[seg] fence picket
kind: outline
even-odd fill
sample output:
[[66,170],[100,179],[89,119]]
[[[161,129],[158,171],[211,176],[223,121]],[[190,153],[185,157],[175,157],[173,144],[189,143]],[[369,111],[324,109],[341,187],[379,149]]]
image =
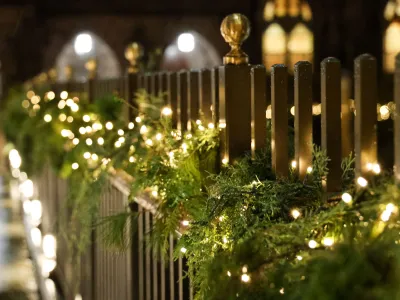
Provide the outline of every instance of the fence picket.
[[368,54],[358,56],[355,61],[355,104],[356,108],[355,127],[355,148],[356,170],[356,177],[360,176],[367,177],[370,170],[368,164],[372,164],[377,163],[377,147],[376,126],[377,114],[376,110],[377,100],[377,66],[376,59],[372,56]]
[[182,71],[178,73],[177,82],[177,128],[182,132],[186,131],[188,122],[188,113],[187,115],[188,107],[188,101],[187,78],[187,73],[186,71]]
[[399,184],[400,182],[400,54],[398,54],[396,58],[396,65],[394,82],[394,86],[395,108],[396,106],[395,115],[394,135],[395,143],[395,169],[396,179]]
[[188,71],[187,74],[187,94],[188,99],[187,108],[187,113],[188,117],[187,128],[189,130],[191,130],[192,124],[190,123],[195,122],[199,119],[199,72],[197,71]]
[[325,190],[329,193],[332,192],[337,192],[341,190],[341,179],[342,175],[341,162],[342,158],[341,149],[341,120],[340,116],[341,110],[341,66],[340,61],[335,58],[326,58],[321,64],[321,91],[322,113],[321,117],[322,137],[321,141],[322,147],[329,159],[327,166],[329,170],[326,180]]
[[261,150],[266,148],[267,136],[266,120],[266,116],[265,112],[267,107],[267,101],[266,70],[264,66],[259,65],[255,66],[251,69],[251,150],[253,159],[257,150]]
[[206,69],[202,69],[204,70],[200,70],[199,77],[199,101],[200,113],[206,124],[212,123],[212,86],[211,71]]
[[211,69],[211,91],[212,119],[214,124],[218,126],[219,118],[219,67],[218,67]]
[[351,101],[352,80],[351,76],[347,73],[343,73],[341,81],[341,128],[342,144],[342,148],[341,153],[343,158],[349,157],[350,153],[354,153],[354,115],[351,108]]
[[304,179],[307,175],[307,169],[312,166],[312,87],[312,67],[311,63],[305,61],[296,62],[294,73],[295,85],[295,153],[296,171],[298,174],[300,179]]
[[167,105],[169,105],[172,111],[172,123],[175,129],[176,127],[177,129],[178,117],[178,93],[177,78],[178,74],[176,73],[168,73],[167,76]]
[[288,155],[288,104],[287,106],[288,98],[288,78],[287,67],[284,65],[272,65],[271,80],[271,112],[272,122],[271,143],[272,167],[277,177],[287,177],[289,168]]

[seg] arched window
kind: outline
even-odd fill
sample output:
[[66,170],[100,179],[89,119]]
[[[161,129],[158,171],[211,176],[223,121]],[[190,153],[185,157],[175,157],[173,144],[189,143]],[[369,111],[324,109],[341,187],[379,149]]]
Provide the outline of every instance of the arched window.
[[[282,63],[288,64],[289,70],[292,70],[294,65],[297,61],[304,60],[312,62],[313,58],[314,44],[313,34],[307,26],[312,19],[312,12],[310,7],[306,0],[268,0],[265,5],[264,10],[264,20],[269,23],[262,37],[262,43],[263,63],[269,69],[273,64]],[[284,16],[288,16],[292,18],[297,22],[290,21],[287,17],[282,18]]]
[[221,64],[221,60],[220,56],[211,43],[208,42],[203,36],[196,32],[189,32],[183,33],[178,36],[176,41],[167,46],[162,59],[161,67],[163,70],[174,71],[178,71],[182,69],[194,69],[209,68],[217,66]]
[[292,66],[297,62],[303,60],[308,61],[312,61],[313,59],[314,44],[312,32],[303,24],[299,23],[293,29],[289,36],[288,46],[289,60],[289,65]]
[[398,53],[400,53],[400,0],[389,0],[386,6],[384,11],[384,15],[385,19],[389,22],[383,38],[383,65],[384,71],[389,73],[393,73],[395,69],[395,58]]
[[102,79],[116,78],[120,76],[121,72],[119,63],[113,51],[101,38],[94,34],[89,32],[85,32],[76,35],[73,39],[66,44],[56,59],[56,66],[59,81],[65,81],[66,77],[65,70],[67,66],[72,66],[72,79],[75,81],[85,81],[88,76],[88,72],[85,67],[85,63],[92,58],[96,59],[97,63],[97,78]]
[[265,30],[262,43],[264,56],[263,57],[263,61],[265,66],[270,69],[272,65],[277,64],[286,63],[287,41],[286,34],[282,27],[278,23],[273,23]]

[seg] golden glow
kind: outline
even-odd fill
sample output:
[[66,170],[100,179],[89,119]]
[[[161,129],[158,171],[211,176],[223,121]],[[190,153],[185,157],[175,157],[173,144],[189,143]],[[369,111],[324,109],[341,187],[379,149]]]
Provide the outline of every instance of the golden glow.
[[281,17],[285,16],[287,13],[286,0],[275,0],[275,2],[276,16]]
[[29,109],[30,104],[31,103],[27,100],[23,100],[22,105],[22,107],[27,109],[28,107]]
[[79,168],[79,164],[75,162],[76,163],[73,163],[71,167],[72,167],[73,170],[75,170]]
[[250,276],[247,274],[242,274],[241,279],[242,281],[246,283],[250,282]]
[[322,241],[322,243],[323,245],[328,247],[333,246],[334,242],[334,238],[330,237],[325,237]]
[[111,122],[107,122],[105,126],[107,130],[112,130],[113,128],[113,123]]
[[301,11],[302,17],[304,21],[308,22],[312,20],[312,13],[311,9],[309,5],[306,1],[303,1],[301,7]]
[[316,241],[314,240],[310,240],[308,244],[309,248],[313,249],[317,247],[318,245]]
[[291,163],[291,167],[294,169],[297,168],[297,163],[294,159]]
[[161,133],[157,133],[155,137],[156,139],[156,140],[160,141],[162,138],[162,134]]
[[310,165],[307,169],[307,173],[310,174],[312,173],[313,169]]
[[295,219],[299,218],[301,215],[300,211],[296,209],[293,209],[291,212],[292,217]]
[[297,17],[299,15],[300,11],[300,5],[299,0],[289,0],[289,16],[293,17]]
[[136,117],[135,120],[138,124],[139,123],[143,120],[139,117]]
[[386,6],[384,12],[384,16],[387,21],[391,21],[394,17],[396,12],[396,3],[390,0],[389,1]]
[[140,129],[140,134],[146,134],[148,131],[147,127],[144,125],[142,125]]
[[59,116],[59,120],[62,122],[64,122],[67,118],[68,117],[64,114],[60,114]]
[[104,138],[100,137],[97,139],[97,143],[100,145],[103,145],[104,143]]
[[264,65],[268,68],[272,67],[272,65],[285,63],[285,60],[287,48],[286,44],[287,40],[286,34],[282,27],[278,23],[273,23],[266,29],[263,35],[262,40],[262,45],[263,59]]
[[72,116],[68,116],[67,119],[67,120],[68,123],[72,123],[73,121],[73,117]]
[[384,37],[384,54],[383,63],[385,72],[393,73],[395,69],[395,59],[396,55],[400,52],[400,24],[397,22],[392,22],[386,30]]
[[128,124],[128,129],[130,129],[130,130],[134,128],[134,124],[135,123],[131,122]]
[[231,277],[231,272],[229,271],[227,271],[227,276],[230,277]]
[[288,49],[290,53],[295,54],[309,54],[313,53],[314,46],[313,45],[313,34],[304,24],[300,23],[295,26],[295,27],[292,31],[289,36]]
[[124,135],[124,131],[121,129],[119,129],[117,133],[119,133],[117,134],[121,136]]
[[222,163],[223,165],[227,165],[229,163],[229,159],[226,157],[222,159]]
[[86,133],[86,129],[84,127],[80,127],[79,129],[79,133],[82,135],[84,135]]
[[91,146],[93,143],[92,139],[88,138],[86,140],[86,144],[89,146]]
[[364,178],[362,177],[358,177],[357,180],[357,184],[362,187],[366,187],[368,185],[368,181]]
[[52,116],[50,114],[46,114],[44,117],[44,121],[47,122],[51,122],[52,120]]
[[84,115],[83,117],[83,121],[86,122],[90,122],[90,116],[88,115]]
[[291,115],[295,116],[295,106],[292,106],[290,110]]
[[60,100],[58,103],[58,107],[59,109],[63,109],[66,105],[66,104],[65,100]]
[[152,146],[153,145],[153,141],[151,139],[147,139],[145,143],[147,144],[145,145]]
[[28,91],[26,95],[28,99],[30,99],[36,94],[32,91]]
[[348,204],[352,202],[352,196],[348,193],[343,193],[342,196],[342,200],[346,203]]
[[85,159],[89,159],[91,157],[91,153],[89,152],[85,152],[83,155],[83,156]]
[[74,138],[72,142],[74,145],[78,145],[79,143],[79,139],[78,138]]
[[209,129],[214,129],[215,127],[213,123],[209,123],[208,126]]
[[64,100],[68,98],[68,92],[66,91],[62,91],[60,94],[60,98]]
[[182,223],[183,226],[189,226],[190,222],[187,220],[183,220]]
[[49,100],[53,100],[55,97],[55,93],[53,91],[49,91],[46,95]]
[[269,1],[265,5],[263,13],[264,20],[268,22],[273,20],[275,12],[275,6],[273,2]]
[[134,161],[135,163],[135,158],[132,156],[129,157],[129,162],[133,163]]
[[183,247],[179,250],[183,253],[186,253],[187,251],[187,249]]
[[91,155],[91,159],[95,161],[99,160],[98,159],[98,155],[94,153]]

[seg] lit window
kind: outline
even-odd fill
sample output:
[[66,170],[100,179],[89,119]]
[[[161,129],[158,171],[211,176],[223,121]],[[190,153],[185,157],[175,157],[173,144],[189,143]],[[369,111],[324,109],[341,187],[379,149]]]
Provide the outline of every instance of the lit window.
[[275,11],[275,6],[273,2],[267,2],[264,8],[264,20],[267,21],[272,21],[274,17]]
[[288,49],[290,55],[289,59],[291,68],[296,62],[304,60],[312,62],[313,58],[314,43],[313,38],[313,34],[305,25],[300,23],[301,24],[296,25],[292,31],[289,36]]
[[297,17],[299,15],[300,11],[300,9],[299,0],[289,0],[289,10],[288,10],[290,18],[291,17]]
[[397,22],[392,22],[385,32],[384,41],[384,56],[383,60],[384,70],[391,73],[394,72],[395,66],[395,59],[396,55],[400,52],[400,24]]
[[265,66],[269,69],[272,65],[277,64],[285,63],[286,49],[286,44],[287,40],[285,32],[281,26],[275,23],[269,26],[264,33],[263,38],[263,59]]
[[76,54],[81,55],[89,53],[92,49],[93,45],[92,37],[88,34],[86,33],[82,33],[84,34],[79,34],[76,38],[74,43],[74,47]]

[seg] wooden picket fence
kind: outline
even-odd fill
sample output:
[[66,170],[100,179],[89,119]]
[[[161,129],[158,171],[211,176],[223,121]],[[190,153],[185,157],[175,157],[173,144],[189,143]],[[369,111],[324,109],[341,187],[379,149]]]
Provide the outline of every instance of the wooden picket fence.
[[[70,94],[85,93],[90,101],[108,93],[118,93],[133,105],[136,92],[143,89],[152,95],[162,95],[166,105],[172,109],[174,126],[182,131],[190,131],[192,122],[201,119],[220,128],[220,152],[221,164],[231,163],[247,152],[254,153],[258,150],[271,146],[272,166],[278,177],[287,177],[291,167],[301,180],[306,177],[312,164],[313,136],[313,68],[310,62],[301,61],[296,64],[294,70],[294,85],[290,85],[288,70],[285,65],[274,65],[270,71],[261,65],[252,65],[245,63],[231,63],[211,69],[170,72],[138,73],[132,65],[124,77],[111,80],[97,80],[95,74],[85,83],[52,83],[55,91],[67,90]],[[341,160],[353,152],[356,158],[356,176],[368,179],[372,176],[371,164],[377,164],[377,62],[373,56],[364,53],[355,60],[353,81],[355,101],[355,114],[352,109],[348,81],[343,81],[340,61],[334,58],[327,58],[321,62],[320,94],[322,108],[321,115],[321,146],[330,159],[328,164],[329,174],[324,182],[327,195],[341,191]],[[135,242],[126,254],[113,254],[104,248],[96,239],[96,231],[93,235],[93,243],[84,261],[86,268],[82,281],[82,299],[106,300],[129,299],[135,300],[168,299],[193,299],[193,294],[188,279],[184,279],[185,264],[182,258],[174,262],[172,258],[176,237],[172,235],[168,261],[154,259],[150,249],[144,246],[144,235],[149,232],[153,219],[154,206],[146,199],[137,198],[135,203],[130,205],[131,210],[141,213],[138,222],[138,232],[134,238]],[[100,209],[101,216],[126,209],[130,186],[120,178],[114,178],[110,183]],[[58,214],[46,213],[52,201],[62,201],[60,194],[52,190],[58,186],[50,183],[58,180],[54,174],[45,176],[44,182],[39,181],[39,197],[45,198],[44,216],[55,219]],[[395,161],[394,170],[396,178],[400,183],[400,116],[394,119],[394,153]],[[289,94],[294,94],[294,161],[289,160]],[[396,61],[394,101],[396,105],[396,116],[400,115],[400,54]],[[266,109],[271,106],[271,145],[267,145]],[[126,112],[126,118],[131,120],[135,117],[133,109]]]

